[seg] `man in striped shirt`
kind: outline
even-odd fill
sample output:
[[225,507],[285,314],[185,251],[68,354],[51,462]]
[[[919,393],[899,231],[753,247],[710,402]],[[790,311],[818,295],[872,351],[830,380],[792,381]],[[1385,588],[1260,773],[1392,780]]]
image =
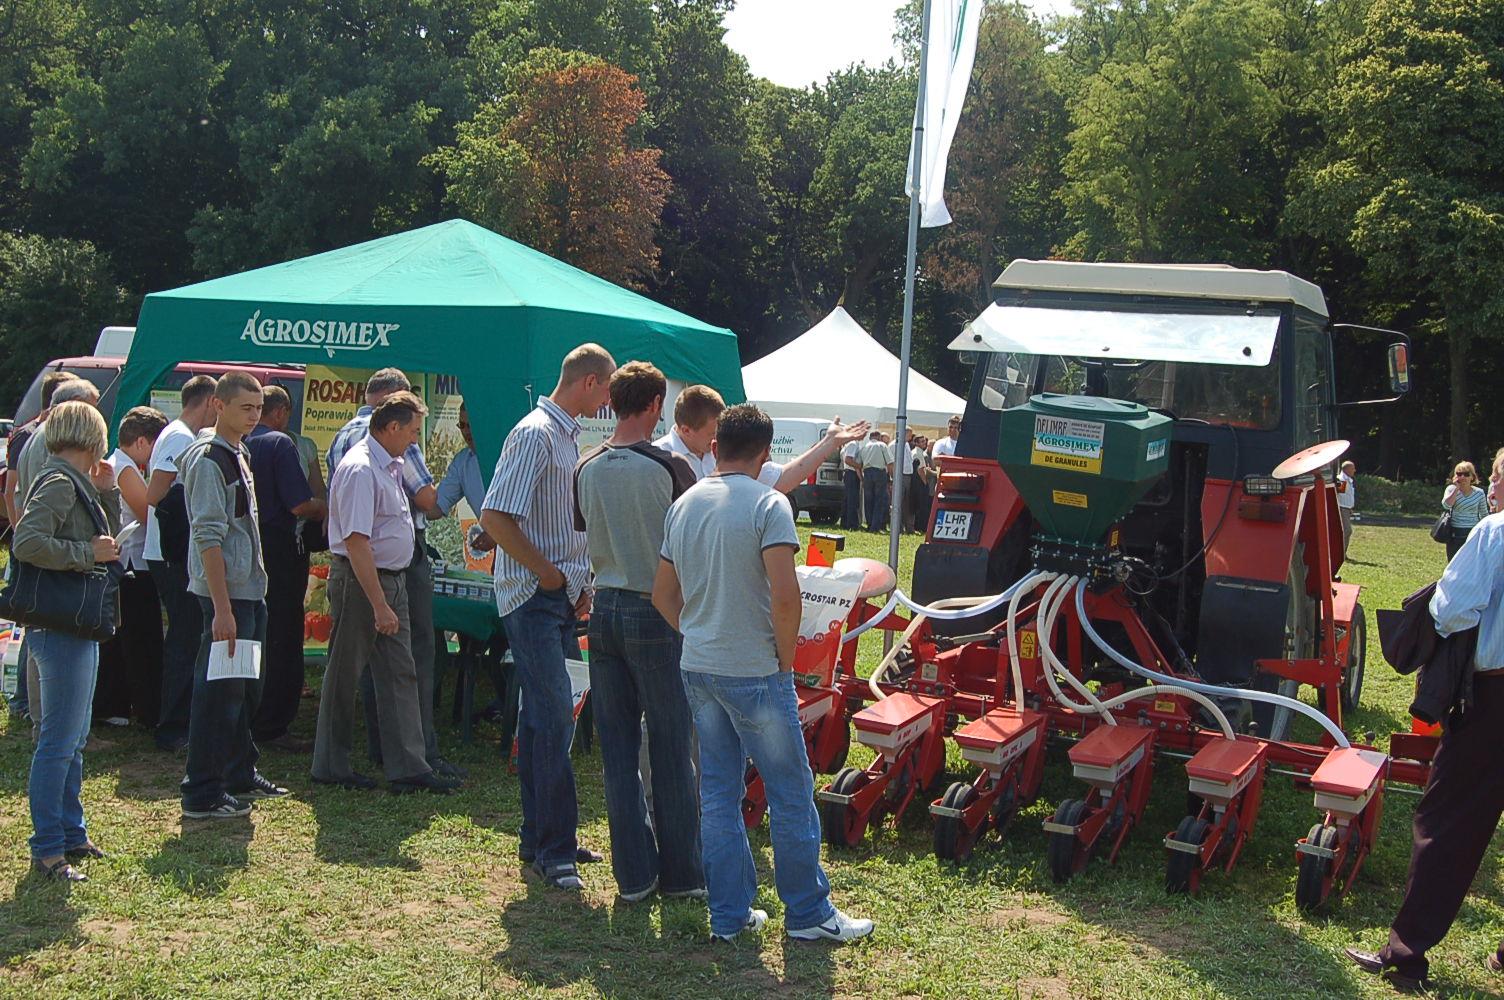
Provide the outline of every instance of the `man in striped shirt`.
[[596,413],[610,400],[609,379],[617,365],[601,346],[587,343],[565,357],[557,386],[507,436],[480,516],[482,527],[497,544],[494,575],[497,606],[512,651],[522,693],[522,708],[518,722],[518,767],[523,813],[520,854],[536,874],[552,887],[577,891],[583,887],[575,868],[577,860],[600,860],[599,855],[582,850],[576,842],[578,807],[569,750],[574,729],[572,692],[564,660],[580,656],[574,625],[591,608],[590,571],[585,535],[574,526],[573,472],[578,462],[579,417]]

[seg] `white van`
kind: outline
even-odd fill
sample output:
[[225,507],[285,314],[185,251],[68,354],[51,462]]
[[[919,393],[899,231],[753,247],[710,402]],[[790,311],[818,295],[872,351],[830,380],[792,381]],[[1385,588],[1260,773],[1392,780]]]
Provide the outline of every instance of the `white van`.
[[[834,524],[841,515],[844,499],[841,461],[838,452],[825,460],[809,478],[794,489],[788,496],[797,521],[800,511],[808,512],[814,524]],[[774,435],[771,447],[771,461],[784,466],[812,447],[821,439],[831,422],[824,418],[773,417]]]

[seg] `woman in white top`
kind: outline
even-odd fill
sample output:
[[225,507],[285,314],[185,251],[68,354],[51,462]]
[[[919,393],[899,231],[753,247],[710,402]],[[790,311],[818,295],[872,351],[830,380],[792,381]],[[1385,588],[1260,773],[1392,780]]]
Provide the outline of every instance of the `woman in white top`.
[[119,726],[127,725],[133,713],[147,728],[157,725],[161,694],[161,659],[162,651],[161,608],[145,559],[146,469],[155,441],[169,421],[161,411],[144,406],[131,409],[121,421],[118,448],[106,459],[114,469],[120,493],[120,560],[131,573],[121,581],[121,624],[114,638],[101,646],[93,706],[93,720]]
[[1451,534],[1446,543],[1448,561],[1452,558],[1465,542],[1473,527],[1489,513],[1486,492],[1478,486],[1476,470],[1471,462],[1463,461],[1455,466],[1452,483],[1447,487],[1442,500],[1443,506],[1451,512]]

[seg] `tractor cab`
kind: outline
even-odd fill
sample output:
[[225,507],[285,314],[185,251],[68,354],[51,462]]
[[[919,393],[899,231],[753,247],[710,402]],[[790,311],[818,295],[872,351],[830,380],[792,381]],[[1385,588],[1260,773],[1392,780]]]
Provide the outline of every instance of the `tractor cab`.
[[[997,592],[1036,564],[1046,511],[1031,511],[999,464],[999,454],[1021,446],[1034,465],[1094,474],[1102,458],[1099,422],[1041,415],[1023,422],[1002,420],[1004,413],[1043,400],[1085,397],[1134,405],[1170,421],[1169,439],[1148,445],[1168,451],[1164,470],[1114,523],[1103,542],[1132,560],[1136,576],[1129,582],[1159,643],[1210,681],[1258,685],[1258,659],[1311,657],[1316,646],[1319,603],[1342,562],[1343,543],[1332,489],[1311,493],[1316,476],[1332,484],[1341,449],[1323,451],[1324,464],[1284,480],[1271,475],[1286,458],[1338,436],[1337,401],[1332,326],[1321,289],[1288,273],[1206,265],[1103,264],[1018,260],[1009,265],[993,286],[993,303],[948,346],[974,359],[974,373],[956,457],[943,460],[926,541],[915,558],[914,595],[921,601]],[[1396,397],[1408,388],[1408,343],[1390,345],[1390,384]],[[1055,490],[1047,503],[1085,504],[1091,491]],[[1031,429],[1030,442],[1002,440]]]

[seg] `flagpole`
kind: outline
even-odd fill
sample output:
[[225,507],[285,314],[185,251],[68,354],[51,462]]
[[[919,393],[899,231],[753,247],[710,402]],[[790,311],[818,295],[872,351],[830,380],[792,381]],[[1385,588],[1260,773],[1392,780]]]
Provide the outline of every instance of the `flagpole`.
[[[896,423],[894,443],[895,471],[890,516],[889,564],[898,578],[901,527],[908,477],[906,469],[907,446],[907,402],[912,341],[917,238],[921,213],[921,170],[925,121],[926,84],[931,0],[924,0],[921,17],[920,57],[916,109],[911,147],[911,194],[907,238],[905,283]],[[891,649],[892,632],[884,629],[884,650]]]

